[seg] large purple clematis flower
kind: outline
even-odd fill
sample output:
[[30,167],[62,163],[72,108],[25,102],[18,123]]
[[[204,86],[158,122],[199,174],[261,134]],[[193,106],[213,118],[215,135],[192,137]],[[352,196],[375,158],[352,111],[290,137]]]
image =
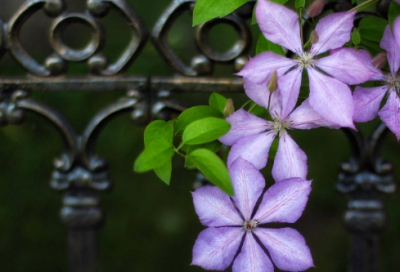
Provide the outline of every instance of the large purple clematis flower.
[[[265,52],[253,57],[238,74],[244,78],[245,82],[249,81],[266,87],[272,75],[276,70],[278,77],[278,87],[282,94],[282,117],[285,118],[290,113],[297,101],[301,85],[302,71],[306,69],[309,77],[310,91],[310,104],[312,108],[325,118],[344,127],[354,127],[352,116],[354,112],[351,90],[348,85],[359,84],[368,80],[373,74],[365,64],[365,58],[370,59],[369,53],[362,50],[357,51],[351,48],[340,48],[350,39],[354,16],[357,11],[336,13],[326,16],[316,25],[314,43],[308,51],[304,51],[300,35],[299,16],[293,11],[281,5],[265,0],[259,0],[256,11],[257,20],[261,30],[267,39],[284,47],[293,52],[297,55],[295,59],[286,58],[271,52]],[[315,57],[331,49],[329,56],[319,59]],[[248,94],[253,92],[252,88],[247,90]]]
[[[353,95],[355,107],[354,121],[359,122],[366,122],[375,118],[378,113],[382,120],[387,126],[397,137],[400,140],[400,67],[400,46],[396,43],[389,24],[385,30],[383,37],[380,44],[381,48],[386,50],[390,69],[390,72],[386,74],[375,68],[375,76],[371,79],[382,81],[384,85],[382,86],[370,88],[357,87]],[[399,17],[394,25],[394,32],[400,32],[400,19]],[[387,101],[384,107],[379,112],[380,105],[385,95],[387,93]]]
[[[260,224],[275,222],[290,223],[296,222],[301,215],[306,205],[311,188],[311,182],[297,178],[288,179],[273,185],[262,195],[265,184],[265,180],[259,171],[250,163],[239,157],[230,168],[230,173],[235,193],[233,200],[217,187],[211,186],[202,187],[193,193],[193,198],[196,211],[203,225],[210,227],[201,232],[194,246],[192,264],[197,265],[209,270],[224,270],[232,263],[243,239],[243,245],[233,264],[233,272],[273,272],[274,268],[270,259],[264,251],[259,242],[267,249],[272,260],[279,269],[290,271],[303,271],[313,266],[313,260],[309,249],[302,235],[292,228],[271,229],[259,227]],[[263,201],[255,211],[255,206],[261,196]]]
[[[228,157],[228,169],[239,156],[240,156],[254,165],[257,169],[261,169],[265,167],[267,163],[269,150],[275,138],[279,135],[279,144],[272,171],[272,175],[277,182],[288,178],[295,177],[306,179],[307,175],[307,158],[305,154],[288,134],[287,130],[294,129],[309,129],[323,126],[331,128],[339,128],[339,126],[327,120],[322,117],[310,107],[308,98],[288,116],[283,118],[279,92],[275,92],[270,94],[266,87],[257,86],[257,90],[254,94],[261,99],[255,99],[259,105],[268,108],[273,121],[266,120],[251,114],[242,109],[237,111],[226,119],[231,125],[230,131],[225,135],[219,139],[223,143],[232,147]],[[253,88],[253,83],[247,82],[245,86]],[[269,102],[269,97],[271,97],[271,102]]]

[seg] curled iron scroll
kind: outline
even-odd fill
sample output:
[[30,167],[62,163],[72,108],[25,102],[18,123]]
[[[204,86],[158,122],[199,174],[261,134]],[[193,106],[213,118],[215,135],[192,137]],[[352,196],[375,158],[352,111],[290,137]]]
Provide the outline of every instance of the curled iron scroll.
[[[204,74],[211,74],[214,62],[227,63],[234,63],[236,71],[240,70],[248,60],[247,55],[251,42],[251,33],[246,23],[243,19],[248,15],[237,12],[221,19],[217,19],[201,24],[196,27],[195,40],[201,55],[193,57],[190,66],[186,65],[176,54],[170,46],[168,42],[168,35],[170,30],[178,17],[186,11],[192,12],[195,0],[174,0],[171,4],[164,12],[154,27],[152,34],[152,38],[154,45],[171,67],[181,74],[188,76],[198,76]],[[208,34],[213,27],[221,23],[225,23],[233,27],[238,34],[239,38],[231,49],[223,53],[217,51],[213,49],[208,40]]]
[[146,29],[140,19],[129,5],[123,0],[88,0],[87,4],[89,12],[95,17],[100,18],[105,16],[111,7],[112,7],[123,17],[130,29],[131,33],[131,39],[128,46],[115,63],[111,64],[107,64],[107,60],[103,55],[99,54],[92,56],[89,60],[90,69],[92,73],[107,76],[116,74],[127,69],[138,55],[145,44],[148,36]]
[[81,161],[84,166],[91,171],[96,171],[101,169],[105,167],[105,162],[95,154],[95,148],[98,137],[102,129],[115,115],[128,111],[133,111],[135,106],[138,101],[136,98],[125,98],[113,104],[100,111],[92,120],[88,125],[84,131],[81,138]]
[[47,119],[52,125],[56,127],[61,134],[63,136],[66,148],[66,152],[62,156],[61,158],[55,160],[55,168],[63,172],[70,171],[73,166],[76,160],[77,156],[78,145],[77,141],[78,137],[73,127],[65,117],[58,112],[47,105],[44,104],[29,98],[17,100],[17,107],[28,110],[39,114]]
[[[30,0],[25,3],[17,12],[11,19],[8,25],[8,31],[7,31],[9,46],[10,51],[14,57],[20,64],[30,72],[37,75],[42,76],[49,76],[53,75],[51,67],[47,67],[40,64],[27,53],[23,47],[21,43],[19,35],[22,27],[25,22],[35,13],[40,9],[44,9],[47,15],[51,17],[56,17],[63,13],[66,7],[64,1],[60,0]],[[58,60],[61,62],[63,60]]]

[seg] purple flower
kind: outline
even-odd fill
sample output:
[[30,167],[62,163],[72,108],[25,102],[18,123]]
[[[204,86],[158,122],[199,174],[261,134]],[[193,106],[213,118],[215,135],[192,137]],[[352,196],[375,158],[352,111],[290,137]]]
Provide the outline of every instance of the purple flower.
[[[265,0],[259,0],[256,11],[257,20],[261,30],[267,39],[284,47],[293,52],[297,55],[295,59],[286,58],[270,52],[261,53],[249,61],[245,67],[237,74],[244,77],[245,82],[249,81],[266,87],[272,74],[276,71],[278,75],[278,87],[282,95],[283,106],[282,111],[282,117],[286,118],[296,104],[300,90],[302,71],[306,69],[309,77],[310,93],[310,104],[313,109],[326,119],[345,127],[354,127],[352,118],[354,110],[351,91],[348,85],[359,84],[368,80],[373,74],[365,64],[364,58],[370,58],[368,53],[362,50],[357,51],[351,48],[341,48],[350,38],[355,12],[343,12],[331,14],[320,20],[316,27],[314,37],[314,43],[308,51],[304,51],[300,35],[299,17],[295,12],[281,5]],[[315,57],[331,49],[329,56],[319,59]],[[252,94],[253,88],[246,89],[248,94]],[[330,76],[325,75],[321,70]]]
[[[355,112],[353,118],[355,122],[366,122],[375,118],[377,113],[387,126],[397,137],[400,141],[400,100],[399,96],[400,90],[400,46],[396,43],[390,27],[389,24],[386,28],[380,44],[381,48],[386,50],[390,69],[390,73],[383,73],[379,70],[375,68],[375,74],[371,80],[378,80],[383,82],[383,86],[370,88],[356,87],[355,91],[353,95],[355,107]],[[394,32],[400,32],[400,18],[398,18],[394,25]],[[380,105],[386,93],[387,97],[387,101],[384,107],[379,112]]]
[[288,134],[287,130],[294,129],[309,129],[323,126],[333,128],[340,127],[323,118],[310,107],[308,99],[306,100],[289,115],[283,118],[280,100],[280,96],[279,92],[274,92],[271,96],[271,102],[269,103],[270,94],[266,87],[256,85],[250,82],[246,82],[245,86],[254,90],[252,98],[262,106],[269,107],[269,111],[273,120],[269,121],[251,114],[242,109],[237,111],[232,115],[226,119],[231,125],[230,131],[218,140],[227,145],[233,145],[228,156],[228,169],[239,156],[250,162],[258,169],[264,168],[267,163],[269,150],[275,137],[279,136],[279,144],[272,171],[272,175],[277,182],[288,178],[295,177],[306,179],[307,173],[307,158],[305,154]]
[[[250,163],[239,157],[230,168],[230,173],[235,192],[233,200],[217,187],[211,186],[202,187],[193,193],[195,209],[203,225],[210,227],[201,232],[193,248],[193,259],[192,264],[197,265],[209,270],[224,270],[231,264],[240,247],[241,242],[244,238],[243,245],[233,264],[233,272],[270,272],[274,271],[272,262],[264,251],[262,246],[267,249],[272,260],[279,269],[291,271],[303,271],[313,266],[313,260],[309,249],[302,235],[292,228],[271,229],[259,227],[259,225],[272,222],[295,223],[301,215],[306,205],[311,188],[311,182],[297,178],[288,179],[273,185],[262,195],[265,184],[265,180],[259,171]],[[258,208],[255,208],[260,196],[262,201]]]

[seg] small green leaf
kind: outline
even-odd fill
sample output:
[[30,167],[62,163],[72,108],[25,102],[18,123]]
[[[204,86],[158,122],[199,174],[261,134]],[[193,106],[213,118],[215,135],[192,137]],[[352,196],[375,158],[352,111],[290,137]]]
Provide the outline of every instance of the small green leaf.
[[221,159],[214,153],[209,150],[205,149],[198,149],[190,153],[190,158],[197,167],[203,174],[208,180],[220,188],[225,192],[230,195],[234,195],[234,191],[228,171],[225,165]]
[[223,115],[216,109],[210,106],[206,106],[202,105],[203,106],[198,106],[192,107],[188,109],[181,113],[176,122],[175,130],[175,134],[181,134],[186,127],[191,123],[198,120],[208,117],[223,117]]
[[361,41],[360,33],[359,32],[357,28],[354,28],[352,32],[351,38],[354,45],[359,45]]
[[256,54],[259,54],[263,52],[269,51],[280,55],[285,56],[285,53],[283,49],[280,45],[274,43],[266,39],[263,34],[260,34],[257,44],[256,49]]
[[205,149],[209,150],[214,153],[218,152],[220,149],[222,145],[222,143],[217,140],[215,141],[203,144],[197,145],[184,145],[182,148],[187,154],[185,161],[185,167],[189,169],[193,169],[197,167],[192,163],[194,162],[190,160],[190,156],[188,156],[190,153],[198,149]]
[[158,120],[151,122],[146,128],[144,134],[144,143],[146,148],[152,141],[157,140],[163,140],[172,144],[173,140],[174,132],[174,124],[175,120],[172,120],[168,122],[166,122],[162,120]]
[[213,141],[217,139],[227,133],[230,129],[231,125],[226,121],[222,119],[213,117],[208,117],[194,122],[187,126],[183,134],[182,139],[183,143],[190,145],[202,144]]
[[369,16],[360,20],[359,26],[359,30],[361,38],[361,41],[365,39],[369,40],[370,41],[374,41],[379,43],[381,40],[385,29],[389,22],[381,18],[373,16]]
[[149,144],[136,160],[134,166],[134,171],[139,172],[145,172],[159,167],[172,158],[175,152],[171,144],[171,143],[161,140],[154,140]]
[[218,17],[223,17],[231,13],[238,8],[247,2],[249,0],[197,0],[194,10],[193,15],[193,26],[195,26],[215,18]]
[[217,93],[214,93],[210,96],[209,101],[209,105],[214,108],[218,110],[223,114],[224,114],[224,109],[226,104],[228,100],[227,98]]
[[388,16],[389,24],[391,25],[392,31],[393,29],[393,25],[395,21],[400,15],[400,4],[396,3],[396,1],[392,1],[389,9]]
[[158,177],[164,182],[168,185],[170,184],[171,175],[172,171],[172,162],[170,159],[161,165],[153,169]]
[[194,150],[202,148],[203,149],[207,149],[215,153],[219,151],[222,145],[222,143],[217,140],[214,141],[202,144],[196,145],[184,145],[181,149],[187,153],[193,152]]
[[305,4],[305,0],[296,0],[295,2],[295,6],[296,10],[298,10],[302,8],[304,8]]

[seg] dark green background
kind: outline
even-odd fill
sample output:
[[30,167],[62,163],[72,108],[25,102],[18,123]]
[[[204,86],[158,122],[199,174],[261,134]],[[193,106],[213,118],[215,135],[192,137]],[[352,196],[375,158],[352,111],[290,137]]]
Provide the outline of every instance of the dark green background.
[[[143,147],[142,136],[144,128],[136,125],[127,115],[115,119],[102,133],[97,147],[98,154],[107,158],[110,164],[110,173],[115,185],[114,192],[101,194],[101,199],[107,215],[106,227],[100,232],[100,259],[101,271],[113,272],[126,271],[146,272],[173,271],[204,271],[200,268],[190,266],[192,247],[199,232],[203,229],[194,211],[190,193],[196,172],[183,169],[183,160],[179,157],[174,160],[171,187],[166,187],[153,173],[139,174],[132,173],[132,163]],[[63,151],[63,144],[60,136],[46,121],[34,115],[30,115],[22,126],[9,126],[0,129],[0,271],[35,272],[66,271],[66,231],[57,218],[61,204],[61,196],[49,188],[49,180],[52,170],[52,159]],[[323,129],[309,131],[294,131],[290,133],[308,156],[309,168],[309,178],[313,179],[313,189],[308,206],[302,218],[294,225],[306,238],[314,257],[316,268],[310,271],[336,272],[346,270],[348,237],[342,226],[342,216],[346,206],[346,197],[335,192],[335,182],[337,178],[340,162],[349,156],[349,145],[342,132]],[[51,105],[67,116],[80,132],[93,115],[111,101],[115,101],[124,94],[124,90],[113,93],[95,94],[74,92],[66,93],[34,93],[33,97]],[[399,200],[397,194],[386,199],[389,227],[384,234],[381,254],[383,271],[393,271],[400,266],[400,235],[398,230],[400,226]],[[50,21],[41,10],[28,21],[22,31],[22,38],[25,48],[40,62],[52,52],[47,40]],[[149,41],[141,55],[129,70],[127,74],[156,75],[173,75],[172,71],[155,50]],[[130,39],[124,21],[112,11],[104,21],[108,37],[105,54],[115,59]],[[196,54],[189,14],[185,14],[172,29],[169,39],[173,47],[186,61]],[[170,1],[165,0],[131,1],[130,2],[143,20],[147,28],[151,29]],[[235,39],[235,33],[229,27],[219,26],[211,34],[211,39],[220,50],[229,47]],[[87,30],[79,26],[72,26],[66,31],[65,39],[75,46],[83,46],[87,40]],[[400,164],[398,142],[391,134],[385,143],[382,156],[393,161],[396,167]],[[1,76],[25,74],[24,70],[7,54],[0,62],[0,72]],[[24,1],[2,0],[0,4],[0,17],[6,22]],[[198,94],[182,94],[177,97],[182,104],[188,106],[207,101],[207,96]],[[234,70],[229,66],[218,66],[215,73],[220,76],[231,76]],[[86,73],[85,64],[70,64],[70,74]],[[70,10],[83,10],[85,1],[68,1]],[[273,181],[270,175],[271,161],[264,171],[269,186]],[[242,95],[232,95],[237,106],[247,99]],[[376,121],[361,128],[368,132],[376,125]],[[257,26],[252,26],[253,32],[258,35]]]

